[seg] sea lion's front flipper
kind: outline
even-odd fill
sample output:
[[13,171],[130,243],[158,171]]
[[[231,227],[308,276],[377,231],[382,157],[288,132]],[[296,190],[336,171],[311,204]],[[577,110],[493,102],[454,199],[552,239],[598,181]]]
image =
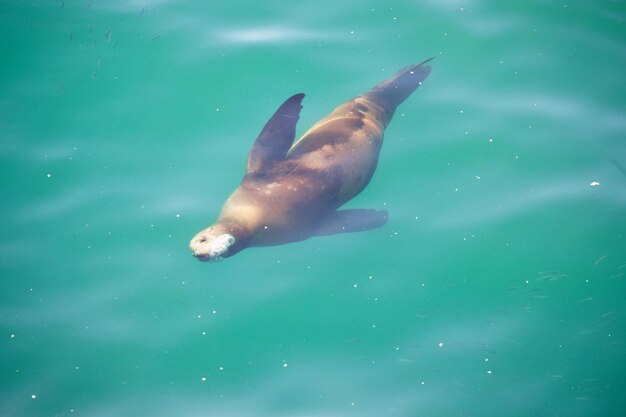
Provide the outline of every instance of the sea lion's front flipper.
[[286,100],[278,109],[266,124],[256,140],[248,156],[247,167],[246,174],[252,174],[262,172],[271,166],[276,162],[282,161],[293,142],[295,138],[295,131],[300,111],[302,108],[301,102],[305,95],[301,93],[293,96]]
[[388,221],[388,212],[385,210],[363,209],[347,209],[335,211],[331,214],[322,220],[313,234],[317,236],[330,235],[339,233],[356,232],[368,230],[383,226]]

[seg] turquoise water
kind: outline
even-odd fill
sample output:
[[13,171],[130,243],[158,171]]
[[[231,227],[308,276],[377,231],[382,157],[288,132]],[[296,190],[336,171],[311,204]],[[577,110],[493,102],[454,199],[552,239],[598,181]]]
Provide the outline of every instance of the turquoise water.
[[[626,340],[626,185],[625,10],[621,2],[367,1],[266,2],[138,1],[0,1],[0,192],[0,416],[620,416],[624,408]],[[401,67],[434,56],[433,73],[399,109],[387,132],[378,170],[368,188],[346,206],[389,210],[388,225],[368,232],[325,237],[277,247],[248,249],[218,264],[203,264],[190,257],[188,239],[215,219],[223,202],[242,177],[248,150],[268,117],[286,97],[306,92],[298,135],[339,104],[395,73]]]

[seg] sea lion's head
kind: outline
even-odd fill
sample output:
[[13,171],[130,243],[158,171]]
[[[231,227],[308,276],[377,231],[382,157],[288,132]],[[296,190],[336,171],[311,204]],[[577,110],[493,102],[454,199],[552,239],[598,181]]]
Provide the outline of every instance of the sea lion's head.
[[192,252],[193,256],[202,261],[211,262],[221,260],[232,255],[240,250],[237,244],[237,238],[232,234],[232,231],[220,224],[216,224],[199,232],[191,241],[189,246]]

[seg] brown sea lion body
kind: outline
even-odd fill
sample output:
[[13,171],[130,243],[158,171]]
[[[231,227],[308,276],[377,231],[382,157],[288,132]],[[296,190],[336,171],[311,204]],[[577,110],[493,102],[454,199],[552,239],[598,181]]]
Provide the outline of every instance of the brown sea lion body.
[[413,92],[430,73],[430,67],[425,62],[402,69],[392,78],[378,85],[366,93],[343,104],[307,131],[297,142],[293,143],[296,126],[304,94],[297,94],[285,101],[267,123],[249,154],[246,173],[240,185],[226,201],[215,224],[197,234],[190,243],[191,252],[200,260],[210,261],[229,257],[247,247],[274,245],[306,239],[311,236],[369,229],[383,225],[387,219],[386,211],[368,210],[336,210],[363,190],[374,174],[383,140],[384,129],[390,121],[397,106]]

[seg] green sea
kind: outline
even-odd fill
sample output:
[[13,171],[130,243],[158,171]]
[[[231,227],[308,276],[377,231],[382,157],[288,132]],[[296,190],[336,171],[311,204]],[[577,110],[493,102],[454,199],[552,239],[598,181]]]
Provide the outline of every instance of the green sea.
[[[60,416],[375,417],[383,416],[554,417],[624,416],[626,385],[626,8],[623,1],[323,0],[305,2],[165,0],[0,0],[0,395],[0,417]],[[215,220],[223,203],[242,178],[249,149],[266,121],[285,99],[295,93],[306,93],[297,136],[341,104],[410,65],[432,57],[432,74],[398,110],[387,130],[377,171],[369,186],[345,207],[389,210],[389,223],[375,230],[315,238],[282,246],[248,249],[219,263],[200,263],[190,255],[188,240]]]

